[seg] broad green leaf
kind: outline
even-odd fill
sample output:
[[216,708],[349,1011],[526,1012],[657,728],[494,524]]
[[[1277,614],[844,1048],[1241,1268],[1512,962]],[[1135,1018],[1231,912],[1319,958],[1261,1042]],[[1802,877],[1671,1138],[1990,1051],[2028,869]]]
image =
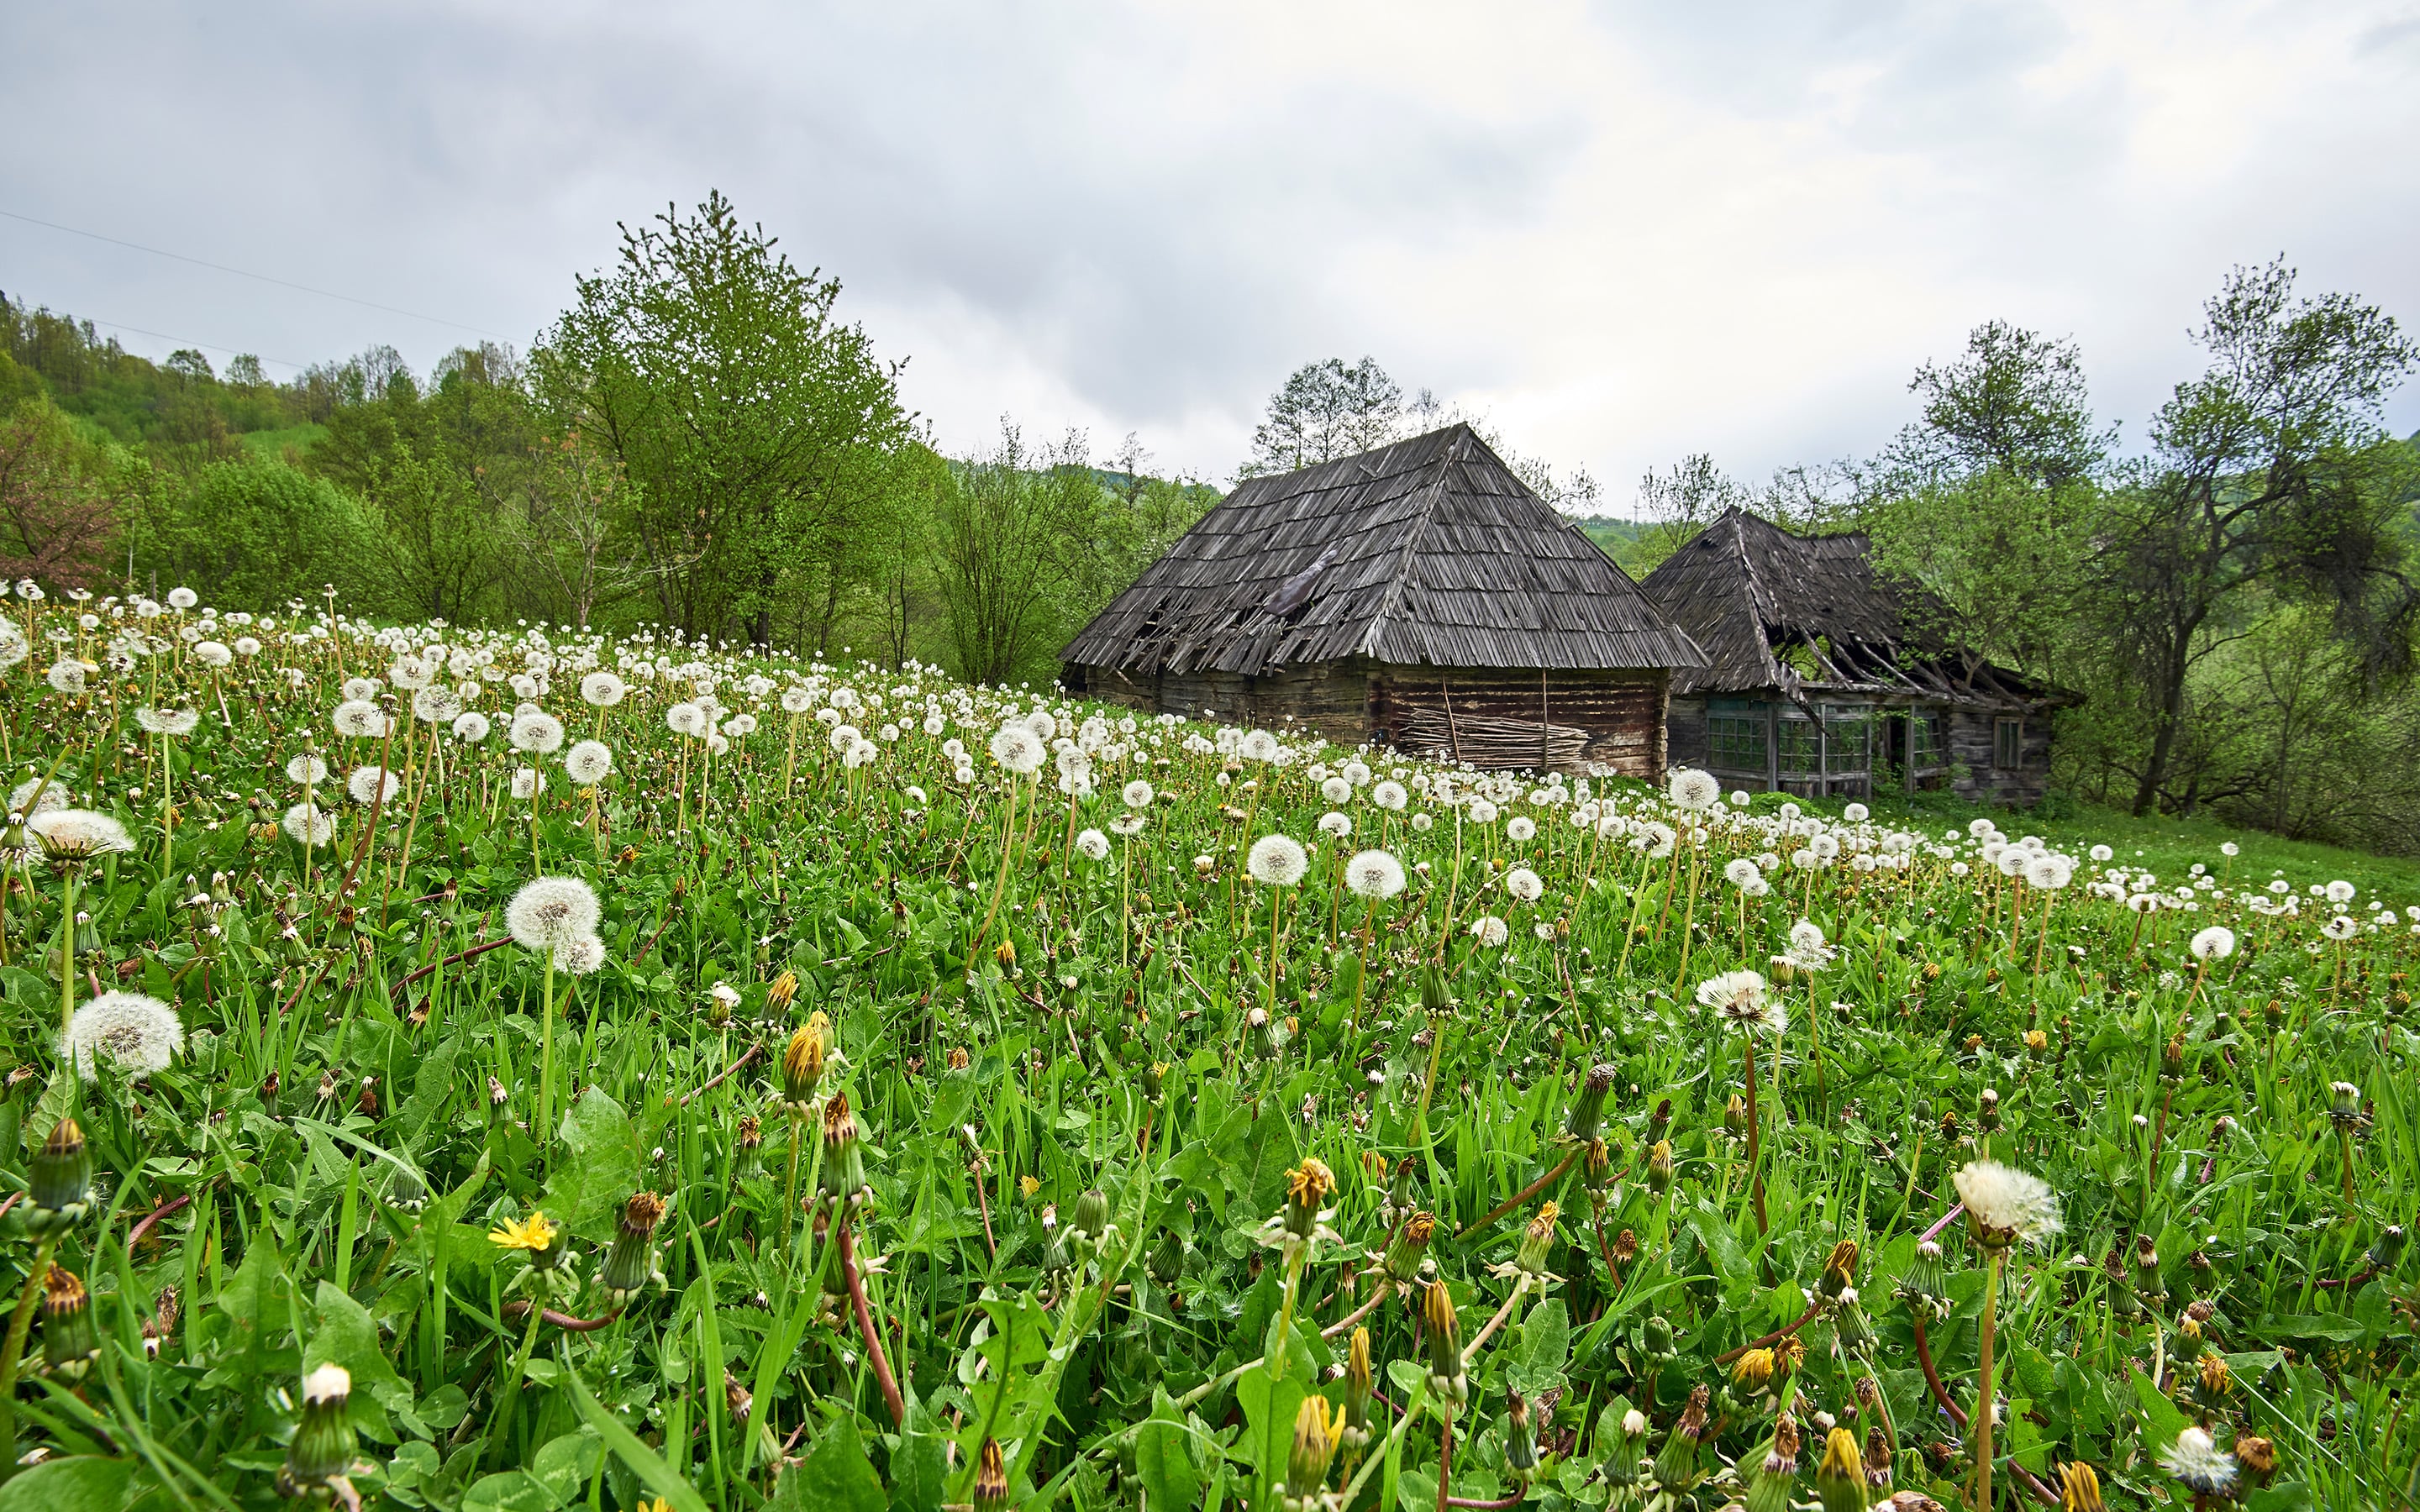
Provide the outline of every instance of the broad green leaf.
[[527,1471],[514,1470],[485,1475],[468,1487],[461,1503],[462,1512],[553,1512],[564,1504],[548,1486]]
[[708,1512],[708,1505],[699,1492],[594,1398],[576,1369],[566,1366],[560,1375],[568,1385],[576,1409],[605,1443],[655,1495],[670,1503],[674,1512]]
[[134,1460],[79,1456],[46,1461],[20,1473],[0,1489],[0,1512],[119,1512],[134,1468]]
[[596,1475],[603,1464],[603,1443],[592,1432],[577,1431],[553,1438],[540,1448],[531,1462],[531,1472],[556,1498],[558,1503],[568,1504],[582,1487]]
[[635,1131],[625,1110],[602,1090],[591,1086],[564,1116],[560,1135],[564,1146],[542,1206],[549,1214],[562,1220],[574,1235],[599,1242],[609,1239],[617,1208],[638,1190],[641,1168]]
[[1535,1307],[1520,1327],[1514,1345],[1509,1378],[1513,1387],[1528,1396],[1549,1390],[1561,1377],[1569,1348],[1570,1334],[1566,1305],[1561,1298],[1552,1298]]
[[1136,1442],[1136,1466],[1152,1507],[1188,1508],[1200,1506],[1202,1486],[1187,1440],[1185,1419],[1164,1390],[1156,1389],[1152,1416],[1138,1430]]
[[853,1418],[845,1414],[824,1433],[801,1464],[783,1474],[783,1488],[799,1498],[798,1505],[819,1512],[887,1512],[888,1503],[880,1480],[871,1464]]

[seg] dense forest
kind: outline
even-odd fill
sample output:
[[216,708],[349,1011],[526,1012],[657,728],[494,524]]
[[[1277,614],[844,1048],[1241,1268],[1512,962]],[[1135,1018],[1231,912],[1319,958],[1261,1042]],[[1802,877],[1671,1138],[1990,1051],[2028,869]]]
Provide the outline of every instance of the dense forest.
[[[1219,496],[1207,482],[1159,477],[1135,437],[1104,457],[1082,434],[1035,439],[1009,420],[981,455],[944,456],[898,395],[899,364],[839,313],[840,283],[792,261],[721,196],[628,229],[614,265],[575,281],[571,304],[525,353],[490,344],[457,350],[423,376],[384,347],[271,382],[256,359],[136,358],[70,317],[0,299],[0,574],[101,592],[192,584],[225,604],[341,603],[357,613],[640,628],[814,654],[929,662],[976,681],[1047,683],[1065,639]],[[2420,697],[2412,679],[2420,593],[2412,577],[2420,448],[2382,430],[2383,402],[2415,360],[2395,320],[2350,295],[2301,296],[2283,263],[2239,270],[2205,306],[2203,370],[2184,377],[2131,449],[2093,406],[2073,344],[1990,321],[1953,360],[1916,372],[1908,425],[1876,456],[1790,468],[1749,486],[1700,455],[1648,475],[1619,516],[1593,479],[1517,451],[1486,419],[1403,390],[1372,357],[1308,363],[1275,391],[1238,476],[1319,462],[1457,419],[1471,421],[1521,475],[1637,577],[1733,504],[1799,530],[1863,529],[1930,623],[1914,627],[2084,696],[2058,718],[2059,795],[2146,813],[2210,811],[2290,836],[2420,852]]]

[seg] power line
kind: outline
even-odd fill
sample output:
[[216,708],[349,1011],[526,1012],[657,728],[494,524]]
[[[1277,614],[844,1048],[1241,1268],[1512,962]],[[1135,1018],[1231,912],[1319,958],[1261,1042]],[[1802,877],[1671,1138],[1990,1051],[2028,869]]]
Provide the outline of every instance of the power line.
[[503,340],[512,339],[493,331],[322,289],[279,278],[145,245],[0,208],[0,216],[20,222],[313,295]]
[[90,316],[76,316],[82,320],[88,320],[90,324],[113,330],[148,336],[184,347],[195,347],[219,351],[231,355],[252,355],[260,361],[288,367],[300,372],[306,371],[306,364],[256,353],[247,353],[240,349],[180,337]]

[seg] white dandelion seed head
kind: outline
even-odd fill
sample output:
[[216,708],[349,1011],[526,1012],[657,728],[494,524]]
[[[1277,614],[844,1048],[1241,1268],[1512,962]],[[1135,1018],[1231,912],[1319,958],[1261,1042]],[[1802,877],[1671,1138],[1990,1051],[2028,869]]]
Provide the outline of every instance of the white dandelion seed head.
[[879,747],[871,741],[861,737],[842,752],[842,762],[845,768],[854,770],[861,768],[872,764],[879,756]]
[[332,1363],[318,1366],[304,1377],[302,1384],[304,1402],[314,1404],[341,1400],[349,1396],[350,1386],[349,1373],[344,1366]]
[[1862,824],[1869,818],[1869,810],[1864,803],[1853,802],[1845,806],[1843,812],[1844,822],[1851,824]]
[[1964,1165],[1952,1176],[1956,1189],[1971,1218],[1984,1229],[2013,1234],[2019,1241],[2033,1242],[2059,1233],[2063,1227],[2055,1197],[2048,1184],[2033,1175],[1992,1161],[1978,1161]]
[[307,801],[295,803],[287,809],[281,821],[281,826],[291,839],[307,848],[322,847],[330,843],[335,832],[334,819],[323,809]]
[[2322,933],[2328,939],[2340,942],[2351,939],[2360,931],[2357,921],[2348,916],[2340,914],[2331,918],[2322,928]]
[[2352,883],[2339,879],[2329,882],[2325,887],[2324,895],[2329,903],[2341,906],[2351,902],[2357,894],[2357,889]]
[[1488,914],[1473,921],[1468,930],[1481,948],[1491,949],[1501,949],[1510,939],[1510,928],[1504,919]]
[[188,587],[179,585],[171,589],[166,596],[169,606],[179,610],[189,610],[198,604],[198,594]]
[[741,713],[725,721],[721,727],[723,733],[731,739],[743,738],[756,731],[758,721],[753,715]]
[[609,671],[592,671],[583,676],[578,687],[582,701],[595,707],[604,708],[617,705],[628,693],[628,686],[621,677]]
[[837,752],[845,752],[861,737],[861,733],[854,725],[840,722],[830,729],[827,739],[830,748]]
[[1697,811],[1712,808],[1721,797],[1721,784],[1711,774],[1696,768],[1682,767],[1672,770],[1668,779],[1668,794],[1674,806],[1684,810]]
[[374,764],[366,764],[355,768],[347,779],[347,791],[352,800],[365,806],[384,801],[391,801],[401,787],[401,779],[396,774]]
[[2159,1457],[2163,1468],[2198,1496],[2225,1496],[2230,1493],[2238,1479],[2239,1466],[2232,1456],[2218,1445],[2211,1434],[2199,1426],[2191,1426],[2180,1431],[2177,1439]]
[[1513,817],[1508,821],[1506,826],[1507,839],[1516,843],[1526,842],[1533,838],[1536,832],[1536,823],[1527,815]]
[[1340,838],[1349,837],[1353,829],[1353,823],[1350,817],[1340,811],[1331,811],[1322,815],[1315,825],[1321,832]]
[[1403,784],[1390,779],[1377,783],[1372,790],[1371,800],[1380,809],[1390,811],[1400,811],[1404,809],[1408,799],[1408,795]]
[[813,690],[801,685],[794,685],[784,689],[780,698],[781,708],[794,716],[806,714],[815,706],[815,696]]
[[595,739],[584,739],[573,744],[566,753],[563,764],[566,776],[579,787],[591,787],[601,781],[613,770],[613,757],[611,748],[602,742]]
[[1752,889],[1763,881],[1761,874],[1754,860],[1745,857],[1737,857],[1727,863],[1724,869],[1725,879],[1733,886],[1743,890]]
[[1393,855],[1382,849],[1363,850],[1351,857],[1345,868],[1345,884],[1357,896],[1374,901],[1392,899],[1404,889],[1406,879],[1404,866]]
[[1426,832],[1433,827],[1434,820],[1431,814],[1424,811],[1413,813],[1408,821],[1412,828],[1417,832]]
[[562,722],[545,712],[533,710],[517,714],[508,728],[507,738],[516,749],[535,754],[549,754],[559,748],[564,741],[566,733]]
[[462,713],[462,701],[453,690],[441,685],[422,688],[413,694],[411,707],[413,717],[424,722],[435,725],[448,725]]
[[1125,783],[1120,792],[1122,800],[1128,808],[1140,810],[1148,808],[1156,796],[1154,788],[1148,780],[1138,779]]
[[1308,872],[1308,855],[1300,844],[1286,835],[1273,834],[1262,837],[1253,842],[1247,855],[1247,872],[1256,881],[1268,886],[1288,887],[1297,885]]
[[407,691],[416,691],[427,687],[438,674],[439,667],[413,655],[407,654],[395,659],[389,670],[389,680],[395,687]]
[[104,1058],[126,1074],[140,1074],[164,1070],[184,1046],[184,1029],[175,1009],[160,999],[138,993],[111,990],[76,1008],[66,1029],[62,1048],[63,1058],[70,1058],[85,1080],[96,1079],[99,1061]]
[[27,819],[26,826],[41,843],[46,855],[60,860],[86,860],[109,854],[133,851],[134,845],[124,825],[111,816],[90,810],[64,807],[40,810]]
[[45,678],[54,690],[69,694],[80,694],[85,690],[86,670],[83,662],[63,657],[49,667]]
[[1118,815],[1109,821],[1109,826],[1111,832],[1121,837],[1130,837],[1141,831],[1147,825],[1147,817],[1138,811]]
[[1466,817],[1472,823],[1482,825],[1494,823],[1498,815],[1497,805],[1482,796],[1470,798],[1466,807]]
[[1244,735],[1238,745],[1236,753],[1248,761],[1262,764],[1273,762],[1280,756],[1280,745],[1275,736],[1266,731],[1255,729]]
[[1075,848],[1089,860],[1099,861],[1105,859],[1109,854],[1111,846],[1108,837],[1100,829],[1087,828],[1078,834],[1075,841]]
[[665,717],[667,726],[673,733],[690,737],[701,736],[709,727],[709,717],[698,704],[692,702],[684,701],[675,703],[666,709]]
[[2189,949],[2195,959],[2205,962],[2224,960],[2233,955],[2237,942],[2234,933],[2225,926],[2213,925],[2197,932],[2192,938]]
[[1046,756],[1045,739],[1028,723],[1011,723],[996,731],[989,743],[990,755],[999,765],[1013,775],[1029,776],[1038,772]]
[[2092,845],[2087,853],[2089,859],[2096,863],[2107,862],[2114,857],[2114,850],[2105,843]]
[[1512,897],[1524,903],[1535,903],[1543,895],[1545,887],[1537,872],[1526,867],[1512,868],[1505,876],[1506,890]]
[[195,660],[211,669],[225,668],[233,659],[233,654],[226,645],[217,640],[206,639],[196,642],[192,649]]
[[457,740],[474,745],[483,742],[490,733],[491,727],[489,717],[477,710],[463,712],[451,722],[451,732]]
[[592,932],[579,936],[557,952],[555,963],[557,968],[571,976],[583,977],[594,973],[604,962],[606,953],[602,939]]
[[[32,812],[52,812],[66,810],[70,805],[64,785],[54,779],[46,782],[41,777],[29,779],[13,789],[9,800],[9,812],[16,814],[28,814],[30,805],[37,805]],[[39,798],[35,798],[39,789]]]
[[601,912],[596,893],[585,881],[567,876],[540,876],[521,886],[507,906],[505,923],[516,943],[534,952],[554,951],[559,955],[583,936],[595,933]]
[[2069,885],[2072,876],[2072,865],[2066,856],[2055,854],[2039,854],[2024,864],[2024,874],[2028,886],[2040,890],[2059,890]]
[[1341,776],[1331,776],[1321,781],[1320,790],[1323,799],[1331,805],[1343,803],[1349,800],[1353,792],[1353,784]]
[[365,676],[355,676],[344,681],[340,688],[341,698],[346,701],[358,702],[375,699],[381,690],[383,685],[377,679]]
[[547,787],[544,776],[538,769],[524,766],[515,769],[510,781],[510,794],[514,799],[523,801],[532,800]]
[[1782,1004],[1770,994],[1767,980],[1758,972],[1744,969],[1721,974],[1700,983],[1696,992],[1697,1002],[1714,1011],[1726,1023],[1745,1030],[1762,1030],[1777,1037],[1787,1030],[1787,1013]]
[[1789,940],[1793,950],[1821,950],[1827,948],[1826,936],[1821,926],[1807,918],[1800,918],[1789,930]]
[[387,733],[388,722],[386,715],[375,704],[363,698],[349,698],[336,705],[332,717],[332,727],[341,735],[353,738],[381,738]]

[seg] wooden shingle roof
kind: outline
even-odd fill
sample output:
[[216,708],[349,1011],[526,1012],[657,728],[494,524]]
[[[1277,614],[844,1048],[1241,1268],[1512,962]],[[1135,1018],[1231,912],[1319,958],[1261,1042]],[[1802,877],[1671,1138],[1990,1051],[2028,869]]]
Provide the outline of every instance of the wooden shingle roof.
[[[1674,693],[1735,692],[1777,688],[1792,698],[1824,690],[2004,704],[2060,702],[2067,697],[1924,632],[1910,621],[1903,591],[1875,572],[1869,536],[1857,532],[1802,537],[1734,506],[1654,569],[1640,585],[1647,595],[1708,654],[1710,665],[1674,676]],[[1791,651],[1812,661],[1817,674],[1807,677],[1779,653]]]
[[1061,656],[1064,663],[1145,672],[1215,671],[1254,675],[1283,667],[1363,656],[1381,663],[1472,669],[1605,670],[1700,668],[1706,659],[1594,543],[1522,483],[1468,425],[1459,424],[1364,454],[1241,484],[1078,634]]

